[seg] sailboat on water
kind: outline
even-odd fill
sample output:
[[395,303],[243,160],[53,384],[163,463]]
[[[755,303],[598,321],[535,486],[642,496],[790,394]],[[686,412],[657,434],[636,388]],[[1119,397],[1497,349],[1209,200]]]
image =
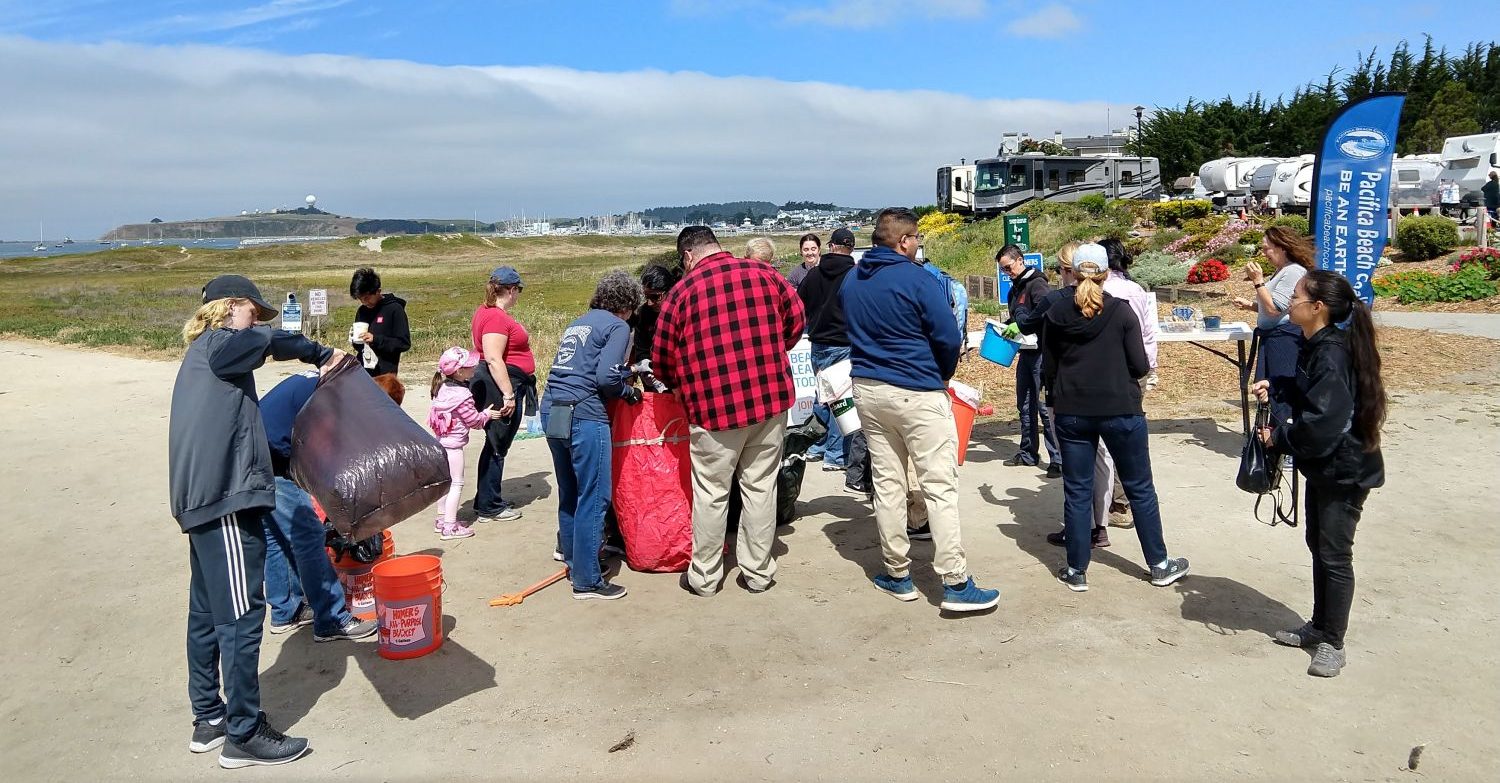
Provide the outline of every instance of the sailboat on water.
[[33,248],[33,252],[45,252],[47,249],[44,239],[43,223],[39,222],[39,243]]

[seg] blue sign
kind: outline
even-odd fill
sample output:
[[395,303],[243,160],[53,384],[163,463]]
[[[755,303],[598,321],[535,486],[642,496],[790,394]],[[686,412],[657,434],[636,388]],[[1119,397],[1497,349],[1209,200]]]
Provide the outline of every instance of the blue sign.
[[1043,271],[1043,262],[1044,258],[1042,253],[1036,252],[1023,253],[1023,261],[1024,265],[1033,269],[1040,273]]
[[1387,243],[1391,161],[1395,155],[1398,124],[1405,97],[1405,93],[1376,93],[1345,106],[1327,126],[1315,162],[1312,227],[1318,268],[1337,272],[1348,279],[1357,295],[1368,304],[1374,300],[1371,278]]

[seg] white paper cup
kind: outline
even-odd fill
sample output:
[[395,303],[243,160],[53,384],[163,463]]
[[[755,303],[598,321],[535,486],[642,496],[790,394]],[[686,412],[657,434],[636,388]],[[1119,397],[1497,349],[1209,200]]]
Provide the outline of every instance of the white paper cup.
[[365,322],[356,322],[351,325],[350,332],[350,342],[354,345],[364,345],[364,335],[369,332],[369,324]]

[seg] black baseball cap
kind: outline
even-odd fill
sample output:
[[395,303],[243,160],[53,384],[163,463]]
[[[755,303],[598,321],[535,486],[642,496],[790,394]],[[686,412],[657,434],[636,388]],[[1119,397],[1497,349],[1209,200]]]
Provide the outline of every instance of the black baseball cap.
[[855,245],[855,237],[852,231],[846,228],[841,227],[833,231],[829,241],[829,245],[835,245],[853,248]]
[[248,299],[258,307],[258,320],[263,322],[272,320],[279,315],[279,310],[266,303],[258,287],[246,277],[238,275],[222,275],[210,281],[203,289],[203,303],[226,298],[237,298]]

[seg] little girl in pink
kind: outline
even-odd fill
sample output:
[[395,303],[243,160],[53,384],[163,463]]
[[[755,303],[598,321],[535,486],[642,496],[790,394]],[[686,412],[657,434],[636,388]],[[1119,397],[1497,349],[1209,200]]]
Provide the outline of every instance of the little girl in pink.
[[474,535],[472,527],[456,520],[464,483],[464,448],[469,440],[469,430],[482,428],[491,420],[501,415],[491,407],[481,411],[476,409],[468,384],[479,361],[478,355],[459,347],[451,347],[442,354],[432,381],[431,392],[433,399],[428,421],[429,427],[446,451],[451,475],[451,487],[443,502],[441,514],[435,523],[434,530],[444,540],[468,538]]

